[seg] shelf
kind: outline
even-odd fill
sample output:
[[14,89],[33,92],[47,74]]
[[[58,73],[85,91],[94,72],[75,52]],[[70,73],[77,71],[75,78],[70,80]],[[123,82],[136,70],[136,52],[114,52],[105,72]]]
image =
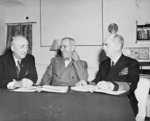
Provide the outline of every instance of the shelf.
[[150,24],[146,24],[144,25],[137,25],[138,28],[150,28]]
[[150,40],[145,39],[141,40],[136,39],[138,40],[136,41],[145,42],[150,42]]

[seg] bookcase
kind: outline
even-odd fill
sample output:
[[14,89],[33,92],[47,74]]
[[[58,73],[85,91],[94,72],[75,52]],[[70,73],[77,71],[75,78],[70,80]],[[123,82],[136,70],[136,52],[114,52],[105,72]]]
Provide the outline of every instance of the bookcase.
[[150,42],[150,23],[141,25],[138,25],[138,23],[136,20],[136,42],[140,41],[143,42]]

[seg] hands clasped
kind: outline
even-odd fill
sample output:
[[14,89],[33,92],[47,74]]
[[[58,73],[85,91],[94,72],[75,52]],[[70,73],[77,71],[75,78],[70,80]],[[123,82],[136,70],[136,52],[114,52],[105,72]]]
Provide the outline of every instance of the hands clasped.
[[[114,86],[111,82],[107,81],[101,81],[99,82],[98,82],[96,86],[97,86],[98,89],[104,90],[109,91],[107,90],[112,91],[114,88]],[[80,80],[77,84],[76,82],[76,86],[83,86],[87,85],[87,81],[83,80]],[[89,82],[90,85],[95,85],[91,82]]]
[[87,85],[87,81],[83,80],[80,80],[80,81],[76,83],[76,86],[83,86]]
[[33,84],[33,83],[30,79],[26,78],[21,79],[23,80],[18,81],[17,82],[14,78],[13,81],[7,84],[7,88],[9,89],[13,89],[18,87],[22,87],[26,88],[32,86]]
[[111,82],[107,81],[101,81],[97,83],[97,87],[100,89],[104,90],[108,91],[106,90],[111,90],[112,91],[114,87],[114,86]]
[[26,87],[24,88],[29,87],[33,85],[33,83],[30,79],[24,78],[20,81],[22,82],[22,87]]

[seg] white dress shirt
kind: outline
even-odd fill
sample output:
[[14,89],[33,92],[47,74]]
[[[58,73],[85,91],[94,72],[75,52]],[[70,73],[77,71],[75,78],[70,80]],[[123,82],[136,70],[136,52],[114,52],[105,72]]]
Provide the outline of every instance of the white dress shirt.
[[72,59],[70,58],[69,60],[65,60],[65,68],[68,66]]

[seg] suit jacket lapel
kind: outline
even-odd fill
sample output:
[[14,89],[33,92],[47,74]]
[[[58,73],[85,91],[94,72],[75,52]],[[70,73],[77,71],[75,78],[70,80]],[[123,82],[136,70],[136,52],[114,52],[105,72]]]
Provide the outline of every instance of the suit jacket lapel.
[[57,60],[56,64],[57,68],[56,66],[57,70],[58,68],[60,69],[56,72],[59,76],[60,77],[62,78],[63,74],[65,76],[66,73],[70,73],[69,72],[72,66],[72,61],[69,63],[67,67],[65,67],[65,62],[63,58],[59,58],[61,59]]
[[6,60],[8,63],[7,67],[8,65],[8,69],[10,77],[15,78],[17,77],[17,71],[15,62],[12,55],[9,55],[7,60]]
[[55,65],[55,69],[56,69],[55,73],[60,77],[62,76],[65,70],[65,63],[63,58],[61,57],[57,59]]
[[122,55],[121,56],[117,62],[116,65],[117,68],[123,67],[121,66],[124,65],[125,61],[125,57],[126,56]]
[[28,72],[24,72],[27,71],[26,67],[27,69],[26,63],[26,59],[22,59],[22,60],[20,64],[20,72],[19,77],[25,73],[26,73]]
[[125,61],[125,59],[124,55],[121,55],[121,56],[114,66],[111,68],[110,69],[109,73],[107,77],[108,80],[115,75],[115,74],[120,72],[124,67],[121,65],[124,65]]
[[64,70],[62,74],[61,79],[67,78],[65,77],[68,76],[68,72],[69,74],[73,67],[72,64],[72,60],[65,69],[64,67]]
[[26,57],[23,59],[22,60],[20,66],[21,70],[20,71],[20,76],[19,74],[20,77],[28,74],[29,65],[29,61],[31,61]]

